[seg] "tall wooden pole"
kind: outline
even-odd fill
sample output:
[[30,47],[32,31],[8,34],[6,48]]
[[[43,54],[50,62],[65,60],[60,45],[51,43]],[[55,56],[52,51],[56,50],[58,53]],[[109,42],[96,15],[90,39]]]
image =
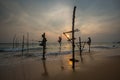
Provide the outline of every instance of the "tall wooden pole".
[[81,47],[81,38],[79,36],[79,44],[80,48],[79,46],[80,50],[80,57],[82,52]]
[[22,47],[22,55],[23,57],[24,45],[24,34],[23,36]]
[[27,53],[29,53],[29,33],[27,33]]
[[74,6],[73,14],[72,23],[72,67],[74,71],[75,67],[75,51],[74,53],[75,49],[75,43],[74,39],[75,41],[74,32],[74,28],[75,20],[75,16],[76,6]]
[[15,45],[16,33],[13,38],[13,50],[15,47]]
[[80,47],[82,47],[81,43],[82,45],[81,38],[80,36],[79,39],[79,45],[80,55],[81,61],[83,64],[82,52],[82,48]]

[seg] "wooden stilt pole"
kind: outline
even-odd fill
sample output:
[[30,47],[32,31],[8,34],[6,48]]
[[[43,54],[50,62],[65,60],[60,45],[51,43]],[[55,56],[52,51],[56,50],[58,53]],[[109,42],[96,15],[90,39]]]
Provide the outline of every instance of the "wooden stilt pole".
[[29,33],[27,33],[27,53],[29,53]]
[[90,44],[89,46],[89,54],[90,52]]
[[79,44],[80,48],[79,46],[80,50],[79,48],[80,52],[80,57],[82,55],[81,44],[81,38],[79,36]]
[[79,36],[79,46],[80,54],[81,62],[83,62],[82,51],[82,44],[81,46],[82,41],[81,43],[81,38]]
[[74,30],[75,18],[75,16],[76,6],[74,6],[73,14],[72,23],[72,65],[73,71],[75,68],[75,43]]
[[22,47],[22,55],[23,57],[23,53],[24,45],[24,34],[23,36]]
[[13,38],[13,50],[15,47],[15,45],[16,33]]

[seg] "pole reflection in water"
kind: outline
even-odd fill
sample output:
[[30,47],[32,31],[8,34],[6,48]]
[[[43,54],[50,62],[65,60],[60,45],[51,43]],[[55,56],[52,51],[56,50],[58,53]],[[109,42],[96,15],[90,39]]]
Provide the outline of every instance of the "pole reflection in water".
[[83,63],[83,59],[82,55],[80,56],[81,62],[82,63]]
[[44,60],[42,60],[43,65],[44,73],[42,73],[42,76],[48,76],[48,73],[46,65],[46,61]]

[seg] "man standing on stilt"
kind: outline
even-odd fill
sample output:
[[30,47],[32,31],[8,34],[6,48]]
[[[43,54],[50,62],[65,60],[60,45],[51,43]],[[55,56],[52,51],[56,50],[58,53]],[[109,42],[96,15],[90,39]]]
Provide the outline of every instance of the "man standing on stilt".
[[89,36],[88,39],[87,43],[89,46],[89,54],[90,52],[90,51],[91,39]]
[[47,40],[45,36],[45,32],[44,34],[43,32],[42,37],[43,38],[42,41],[39,42],[41,42],[40,45],[41,46],[43,46],[43,55],[42,60],[43,60],[47,59],[45,58],[46,48],[46,44]]

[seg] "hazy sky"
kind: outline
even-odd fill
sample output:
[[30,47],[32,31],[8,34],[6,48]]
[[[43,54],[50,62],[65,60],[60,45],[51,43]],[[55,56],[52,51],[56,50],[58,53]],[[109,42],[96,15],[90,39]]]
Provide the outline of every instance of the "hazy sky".
[[41,34],[44,32],[46,32],[47,39],[52,42],[55,41],[57,41],[59,34],[60,36],[63,32],[71,30],[72,22],[72,14],[74,5],[78,6],[77,7],[76,12],[75,28],[81,29],[80,30],[80,32],[74,34],[78,35],[75,37],[82,36],[83,41],[84,40],[87,40],[87,38],[89,35],[92,39],[92,41],[120,41],[120,0],[0,0],[0,42],[12,42],[13,37],[16,33],[18,39],[21,39],[23,34],[24,35],[26,36],[27,32],[29,32],[30,38],[30,39],[39,40],[41,39]]

